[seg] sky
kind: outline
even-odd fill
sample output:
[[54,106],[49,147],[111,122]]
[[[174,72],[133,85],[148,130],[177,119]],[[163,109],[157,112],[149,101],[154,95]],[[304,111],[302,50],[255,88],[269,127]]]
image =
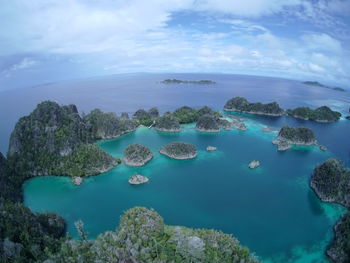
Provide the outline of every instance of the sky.
[[29,87],[45,83],[113,74],[142,72],[191,73],[224,73],[272,76],[302,80],[313,80],[350,87],[350,0],[30,0],[0,0],[0,91],[17,88]]

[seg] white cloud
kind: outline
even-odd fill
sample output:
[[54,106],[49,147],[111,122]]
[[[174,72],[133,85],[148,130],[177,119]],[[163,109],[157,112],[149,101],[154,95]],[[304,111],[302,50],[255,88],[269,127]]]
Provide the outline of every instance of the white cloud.
[[342,52],[342,47],[341,42],[324,33],[319,33],[321,34],[312,34],[304,35],[301,37],[302,39],[309,48],[313,50],[318,50],[325,51],[333,53],[338,53],[338,54]]
[[1,72],[5,77],[10,77],[12,73],[17,71],[30,68],[38,64],[39,63],[38,61],[28,57],[25,57],[17,63],[16,63],[5,69]]
[[271,14],[282,11],[286,7],[299,5],[301,2],[301,0],[247,0],[243,1],[239,0],[199,0],[195,2],[195,7],[200,10],[209,11],[214,11],[233,14],[240,17],[253,17],[251,16],[257,17]]

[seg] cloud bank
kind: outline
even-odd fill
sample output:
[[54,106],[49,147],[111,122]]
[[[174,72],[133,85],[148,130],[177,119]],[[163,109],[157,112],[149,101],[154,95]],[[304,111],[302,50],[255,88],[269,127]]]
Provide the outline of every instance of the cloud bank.
[[[7,83],[19,76],[27,78],[29,82],[36,82],[94,75],[101,75],[130,72],[213,72],[267,75],[301,79],[306,78],[319,79],[331,82],[348,83],[350,79],[350,36],[350,0],[318,1],[294,0],[248,0],[244,1],[232,0],[147,0],[99,0],[39,0],[35,1],[13,0],[1,1],[0,16],[2,23],[0,30],[0,79],[6,79]],[[64,75],[65,68],[70,73]]]

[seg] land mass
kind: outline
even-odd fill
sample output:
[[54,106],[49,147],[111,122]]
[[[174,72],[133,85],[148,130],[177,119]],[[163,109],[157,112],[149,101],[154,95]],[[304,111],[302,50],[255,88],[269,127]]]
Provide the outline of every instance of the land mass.
[[301,82],[306,85],[319,87],[324,88],[331,89],[337,91],[345,92],[346,90],[342,88],[338,87],[331,87],[323,84],[316,81],[304,81],[306,82]]
[[171,143],[161,147],[159,151],[162,154],[174,159],[182,160],[195,158],[197,155],[197,150],[195,146],[189,143],[179,142],[174,142],[172,143]]
[[[340,160],[332,158],[317,166],[315,168],[311,176],[310,185],[311,187],[322,201],[327,202],[335,202],[341,204],[349,209],[350,207],[350,169],[346,168]],[[350,262],[350,212],[347,212],[337,223],[334,227],[335,236],[331,244],[327,250],[327,255],[336,263],[345,263]]]
[[143,145],[137,144],[131,144],[125,149],[124,154],[124,163],[129,166],[143,166],[153,158],[153,155],[149,148]]
[[334,111],[332,111],[329,107],[325,106],[323,106],[313,110],[308,107],[299,107],[292,110],[287,110],[287,114],[296,118],[298,118],[306,120],[312,120],[318,122],[334,122],[339,120],[341,116],[341,113]]
[[231,236],[218,231],[205,229],[194,229],[177,226],[168,226],[164,224],[163,219],[156,211],[141,207],[136,207],[126,211],[124,215],[120,218],[120,224],[116,231],[109,231],[102,234],[95,240],[86,240],[84,229],[80,228],[82,233],[80,241],[72,241],[62,244],[58,252],[51,255],[48,262],[99,262],[103,263],[116,262],[215,262],[230,263],[234,262],[257,263],[259,262],[250,254],[248,249],[240,245],[238,240]]
[[277,102],[275,102],[264,104],[257,102],[259,103],[253,103],[249,102],[246,98],[240,97],[234,97],[226,102],[224,109],[226,111],[233,111],[247,113],[262,115],[275,116],[281,116],[284,114],[284,110],[280,108]]
[[272,142],[277,145],[278,145],[278,150],[285,150],[289,149],[292,145],[316,145],[317,143],[315,136],[312,130],[308,128],[302,127],[295,127],[283,126],[280,130],[278,134],[277,139]]
[[216,82],[211,80],[188,80],[170,79],[166,79],[161,82],[161,83],[166,84],[194,84],[205,85],[209,85],[216,84]]

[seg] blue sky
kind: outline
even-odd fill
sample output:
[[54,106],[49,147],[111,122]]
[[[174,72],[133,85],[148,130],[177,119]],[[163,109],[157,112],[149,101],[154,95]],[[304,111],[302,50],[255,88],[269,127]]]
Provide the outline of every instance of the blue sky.
[[111,74],[141,72],[209,72],[274,76],[296,79],[315,80],[349,87],[350,79],[350,0],[239,0],[35,0],[0,0],[0,90],[25,87],[49,82]]

